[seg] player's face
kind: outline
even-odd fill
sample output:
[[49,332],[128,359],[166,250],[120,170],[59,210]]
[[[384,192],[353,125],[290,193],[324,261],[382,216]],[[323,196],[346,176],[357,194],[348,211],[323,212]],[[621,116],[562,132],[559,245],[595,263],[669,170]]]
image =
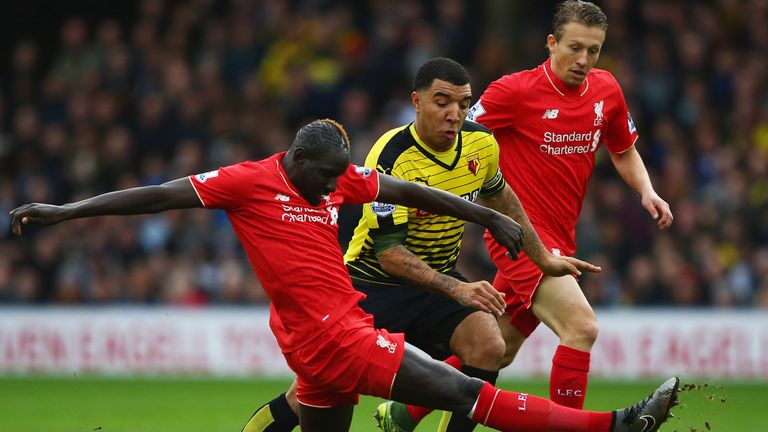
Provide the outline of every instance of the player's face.
[[322,199],[322,195],[326,195],[336,190],[338,177],[344,173],[348,167],[350,163],[349,153],[344,151],[329,151],[315,159],[305,158],[302,164],[301,178],[296,187],[299,188],[301,194],[311,205],[318,205]]
[[600,27],[590,27],[572,21],[563,27],[563,33],[559,41],[551,34],[547,37],[547,41],[551,56],[551,66],[555,75],[568,85],[572,87],[579,87],[584,81],[588,73],[598,60],[601,48],[605,38],[605,31]]
[[433,149],[440,151],[447,150],[453,145],[470,108],[472,95],[470,84],[456,85],[440,80],[434,80],[432,84],[428,89],[412,93],[412,99],[416,112],[416,130],[422,140]]

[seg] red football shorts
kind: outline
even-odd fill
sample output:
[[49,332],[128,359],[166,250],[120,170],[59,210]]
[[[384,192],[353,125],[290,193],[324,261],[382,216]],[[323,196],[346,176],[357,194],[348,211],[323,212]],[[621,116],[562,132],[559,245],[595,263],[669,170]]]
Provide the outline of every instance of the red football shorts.
[[392,385],[405,351],[405,339],[402,333],[391,334],[383,329],[374,329],[372,316],[356,306],[312,341],[295,351],[285,354],[288,365],[297,375],[297,400],[304,405],[323,408],[347,404],[358,404],[360,393],[390,399]]
[[[493,285],[497,290],[505,294],[506,311],[510,316],[510,323],[524,336],[528,338],[540,323],[539,319],[534,315],[530,308],[533,296],[543,276],[541,271],[525,254],[521,252],[518,260],[512,260],[504,254],[508,251],[496,242],[486,231],[485,240],[490,255],[498,269]],[[556,255],[562,255],[561,250],[555,241],[542,230],[536,230],[545,248]]]

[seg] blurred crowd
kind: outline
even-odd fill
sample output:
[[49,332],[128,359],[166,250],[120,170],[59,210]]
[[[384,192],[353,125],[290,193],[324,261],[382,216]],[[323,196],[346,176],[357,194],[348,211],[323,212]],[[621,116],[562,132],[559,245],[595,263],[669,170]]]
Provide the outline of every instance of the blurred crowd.
[[[247,159],[258,159],[287,148],[297,127],[316,118],[332,117],[342,122],[352,137],[354,161],[360,163],[379,134],[414,119],[409,97],[412,76],[422,62],[437,55],[455,58],[470,69],[476,99],[490,81],[508,72],[535,67],[547,57],[544,45],[556,1],[521,2],[442,0],[421,1],[399,0],[339,1],[305,0],[141,0],[130,26],[110,17],[93,22],[78,16],[62,21],[54,58],[42,59],[39,39],[16,40],[0,82],[0,304],[247,304],[267,301],[223,213],[198,210],[169,212],[159,215],[82,219],[51,227],[25,227],[25,237],[12,237],[8,211],[25,202],[63,203],[116,189],[159,183]],[[672,229],[660,233],[634,194],[616,174],[605,151],[601,151],[577,230],[578,256],[603,266],[602,274],[583,276],[582,286],[595,306],[649,305],[670,306],[768,307],[768,25],[768,1],[754,0],[687,2],[617,0],[600,2],[610,20],[607,39],[598,67],[610,70],[620,82],[641,136],[638,145],[659,194],[669,202],[676,217]],[[494,270],[485,252],[477,226],[466,232],[461,268],[472,278],[492,279]],[[342,245],[354,227],[357,208],[342,212]]]

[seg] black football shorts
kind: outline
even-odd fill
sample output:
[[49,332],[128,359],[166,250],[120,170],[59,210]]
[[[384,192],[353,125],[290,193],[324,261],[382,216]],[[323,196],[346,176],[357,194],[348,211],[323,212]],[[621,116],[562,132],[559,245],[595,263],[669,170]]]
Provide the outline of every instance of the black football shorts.
[[[421,349],[435,359],[443,360],[451,355],[449,343],[455,329],[468,315],[477,311],[477,309],[466,307],[446,296],[432,293],[420,287],[406,284],[397,286],[389,286],[367,283],[352,278],[354,287],[368,296],[358,303],[364,311],[373,315],[375,328],[383,328],[392,333],[404,333],[407,342]],[[467,279],[457,271],[453,271],[446,274],[463,281]]]

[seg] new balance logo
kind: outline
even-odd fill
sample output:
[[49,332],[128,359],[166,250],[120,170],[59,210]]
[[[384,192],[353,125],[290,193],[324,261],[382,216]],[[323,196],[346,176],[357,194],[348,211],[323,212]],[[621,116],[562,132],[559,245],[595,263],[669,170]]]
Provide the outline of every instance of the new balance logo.
[[279,201],[286,202],[290,201],[290,197],[286,195],[278,193],[274,198],[274,199]]
[[547,109],[544,113],[542,117],[542,119],[554,119],[558,117],[559,111],[558,109]]

